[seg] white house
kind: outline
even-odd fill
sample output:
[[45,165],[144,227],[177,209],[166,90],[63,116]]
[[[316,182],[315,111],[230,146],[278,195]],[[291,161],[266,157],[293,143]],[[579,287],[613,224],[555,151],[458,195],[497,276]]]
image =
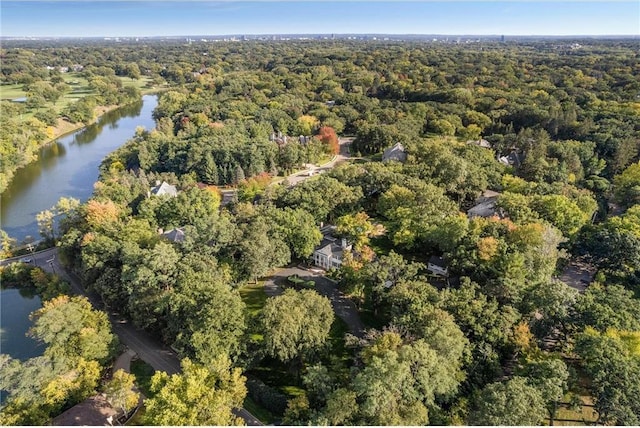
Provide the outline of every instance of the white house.
[[325,235],[321,243],[314,251],[312,257],[314,265],[315,265],[324,269],[335,269],[341,267],[344,251],[351,249],[351,245],[348,245],[346,239],[342,238],[338,245],[338,239],[330,235]]
[[404,146],[400,143],[396,143],[391,147],[385,150],[382,156],[382,162],[391,161],[405,162],[407,158],[407,154],[406,154]]
[[448,269],[444,259],[440,257],[433,256],[428,260],[427,270],[431,272],[434,275],[439,276],[448,277]]

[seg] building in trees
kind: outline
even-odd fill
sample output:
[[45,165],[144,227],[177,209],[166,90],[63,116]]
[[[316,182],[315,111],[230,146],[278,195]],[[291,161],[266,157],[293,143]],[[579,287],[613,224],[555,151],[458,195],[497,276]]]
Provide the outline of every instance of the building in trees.
[[164,233],[161,229],[161,235],[166,239],[172,242],[180,243],[184,242],[185,236],[184,228],[175,228],[165,232]]
[[161,183],[158,181],[156,181],[156,185],[150,189],[150,195],[156,196],[160,196],[167,195],[173,197],[177,196],[178,192],[175,186],[171,185],[164,181]]
[[400,143],[395,143],[392,147],[388,148],[383,152],[382,159],[383,162],[392,161],[405,162],[407,158],[406,152],[404,146]]
[[502,218],[505,217],[501,211],[496,205],[497,200],[500,193],[489,190],[485,190],[481,196],[476,200],[476,205],[469,209],[467,212],[469,218],[480,217],[486,218],[491,217],[497,215]]
[[449,273],[448,274],[448,269],[447,265],[445,261],[442,257],[433,256],[428,260],[427,270],[433,274],[437,276],[447,277]]
[[333,227],[330,226],[323,229],[324,233],[323,239],[318,247],[314,251],[312,256],[313,262],[316,266],[326,269],[339,268],[342,264],[343,257],[346,250],[350,250],[352,246],[348,244],[346,238],[341,239],[340,243],[338,243],[338,239],[331,234]]

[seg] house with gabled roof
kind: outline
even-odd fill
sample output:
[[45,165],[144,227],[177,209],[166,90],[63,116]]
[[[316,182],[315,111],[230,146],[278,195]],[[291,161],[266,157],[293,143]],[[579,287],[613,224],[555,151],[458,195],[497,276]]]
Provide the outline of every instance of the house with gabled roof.
[[407,156],[404,146],[398,142],[391,147],[386,149],[383,153],[382,158],[383,162],[391,161],[406,162]]
[[183,228],[175,228],[165,232],[160,231],[161,235],[166,239],[172,242],[179,243],[180,243],[184,242],[185,237],[185,233]]
[[336,269],[341,266],[345,250],[346,251],[351,250],[352,246],[348,244],[345,238],[339,239],[330,234],[336,227],[329,226],[321,229],[324,234],[323,239],[318,247],[314,251],[312,257],[313,264],[324,269]]
[[159,182],[161,181],[156,181],[156,186],[152,187],[149,192],[149,196],[153,195],[154,196],[160,196],[167,195],[173,197],[175,197],[179,194],[175,186],[169,184],[165,181]]
[[490,190],[485,190],[482,194],[476,201],[476,204],[466,212],[469,218],[479,217],[486,218],[495,216],[504,217],[504,213],[497,205],[497,201],[500,194],[497,192]]
[[511,166],[517,168],[519,168],[524,160],[525,156],[523,153],[519,153],[514,150],[507,155],[498,157],[498,161],[503,164],[507,166]]

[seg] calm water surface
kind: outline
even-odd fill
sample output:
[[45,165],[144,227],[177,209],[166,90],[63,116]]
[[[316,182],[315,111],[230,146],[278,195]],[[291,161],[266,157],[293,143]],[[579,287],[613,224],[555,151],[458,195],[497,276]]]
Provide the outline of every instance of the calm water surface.
[[136,127],[141,126],[148,130],[153,129],[156,125],[151,115],[157,104],[157,97],[153,95],[143,96],[142,102],[121,108],[103,115],[97,123],[57,140],[41,150],[38,160],[17,171],[10,185],[0,196],[0,225],[10,236],[21,241],[26,237],[40,238],[35,217],[38,212],[48,209],[55,205],[60,197],[73,197],[85,202],[93,192],[93,185],[98,176],[98,168],[104,157],[133,137]]
[[30,329],[31,325],[29,318],[30,313],[42,307],[40,298],[36,295],[33,295],[30,290],[12,289],[2,289],[0,293],[0,353],[12,355],[10,357],[24,361],[32,357],[42,355],[45,348],[44,344],[39,343],[34,339],[26,336],[27,331]]

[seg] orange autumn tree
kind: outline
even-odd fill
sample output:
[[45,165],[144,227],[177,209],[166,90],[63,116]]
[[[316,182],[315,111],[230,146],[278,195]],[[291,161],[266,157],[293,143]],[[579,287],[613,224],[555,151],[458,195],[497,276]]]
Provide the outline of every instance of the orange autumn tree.
[[332,127],[326,126],[322,126],[319,131],[317,138],[328,147],[330,153],[335,155],[339,153],[339,146],[338,137],[335,131]]

